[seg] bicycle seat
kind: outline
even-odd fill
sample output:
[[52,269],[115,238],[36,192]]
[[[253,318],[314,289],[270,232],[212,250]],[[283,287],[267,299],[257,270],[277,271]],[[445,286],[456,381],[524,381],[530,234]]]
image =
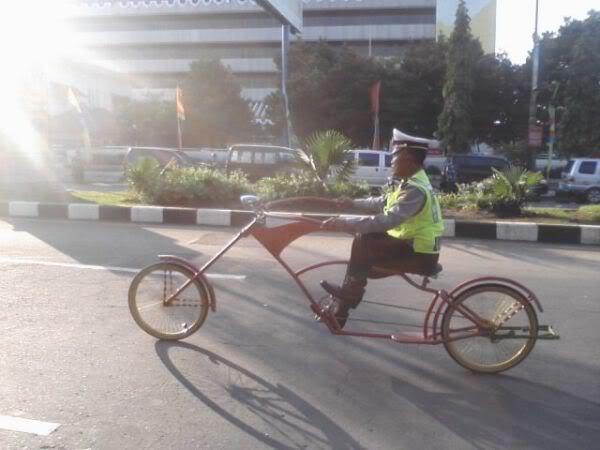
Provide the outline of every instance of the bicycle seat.
[[395,275],[404,274],[410,274],[419,275],[424,277],[435,278],[438,274],[442,272],[443,268],[441,264],[437,263],[435,267],[431,271],[427,272],[406,271],[398,267],[394,267],[394,265],[376,266],[372,268],[369,275],[375,278],[379,276]]

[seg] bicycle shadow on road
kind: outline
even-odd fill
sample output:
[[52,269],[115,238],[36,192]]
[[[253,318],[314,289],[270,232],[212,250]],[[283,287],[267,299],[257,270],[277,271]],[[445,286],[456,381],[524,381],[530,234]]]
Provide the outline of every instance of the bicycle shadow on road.
[[[189,343],[156,341],[155,349],[163,364],[186,389],[214,412],[245,433],[272,448],[283,449],[312,448],[365,449],[361,444],[323,413],[283,385],[271,383],[256,374],[225,358],[214,353]],[[173,349],[182,349],[194,352],[206,358],[205,363],[221,374],[210,381],[210,386],[203,391],[197,384],[203,384],[199,381],[195,383],[179,369],[169,354]],[[226,400],[219,403],[219,397]],[[215,391],[214,386],[220,387]]]
[[[600,404],[564,391],[525,379],[502,374],[494,376],[472,374],[461,381],[432,372],[422,371],[412,366],[411,371],[419,372],[420,385],[397,377],[392,377],[392,391],[408,401],[468,442],[476,448],[482,449],[499,448],[541,448],[545,449],[596,448],[600,438]],[[438,385],[441,389],[431,390],[431,384]]]

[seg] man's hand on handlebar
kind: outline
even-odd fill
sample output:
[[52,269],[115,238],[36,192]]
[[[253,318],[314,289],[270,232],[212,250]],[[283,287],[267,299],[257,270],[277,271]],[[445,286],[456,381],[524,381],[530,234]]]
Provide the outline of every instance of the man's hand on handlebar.
[[353,205],[352,199],[345,197],[334,199],[329,199],[325,198],[304,196],[305,197],[294,197],[270,201],[264,205],[266,210],[273,210],[278,208],[289,209],[305,210],[313,208],[329,210],[333,209],[338,210],[343,210],[351,208]]
[[353,226],[343,219],[339,218],[331,218],[326,220],[321,224],[321,229],[329,231],[333,231],[353,233]]

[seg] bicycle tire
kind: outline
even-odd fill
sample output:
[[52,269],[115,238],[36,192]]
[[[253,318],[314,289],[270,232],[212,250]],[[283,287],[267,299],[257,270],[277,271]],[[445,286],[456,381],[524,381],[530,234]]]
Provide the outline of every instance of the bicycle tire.
[[[165,305],[163,300],[174,292],[188,280],[194,276],[193,272],[184,266],[172,263],[161,262],[145,267],[135,276],[130,286],[128,296],[128,303],[131,315],[139,327],[150,335],[162,340],[177,340],[185,338],[197,331],[203,324],[206,319],[210,305],[207,287],[198,279],[194,280],[184,291],[186,295],[195,297],[185,300],[175,299],[176,303]],[[179,275],[178,283],[169,285],[169,292],[167,296],[167,285],[164,286],[162,292],[152,293],[151,298],[152,303],[141,308],[140,289],[143,282],[152,276],[161,277],[161,272],[165,284],[174,272]],[[182,317],[182,310],[168,309],[168,306],[186,308],[193,313],[189,315],[191,322],[179,322],[180,329],[170,332],[160,329],[155,325],[149,322],[147,315],[140,313],[151,308],[157,315],[167,319],[175,328],[178,323],[168,317],[175,314],[176,319],[185,320],[189,317]]]
[[[529,355],[536,343],[538,330],[538,323],[537,316],[530,302],[518,291],[507,286],[496,284],[481,284],[473,287],[459,294],[452,302],[445,311],[442,318],[441,331],[445,349],[456,363],[474,372],[492,374],[504,371],[514,367],[520,363]],[[498,339],[494,343],[493,336],[487,337],[480,336],[447,342],[451,338],[452,320],[456,318],[454,322],[459,327],[465,323],[473,323],[457,310],[461,306],[466,306],[467,301],[474,299],[481,294],[499,294],[513,300],[512,304],[506,308],[512,308],[515,312],[500,323],[499,331],[503,331],[502,325],[512,320],[519,313],[518,319],[512,322],[511,326],[523,321],[523,325],[517,325],[529,331],[528,337],[523,339],[524,345],[511,345],[510,355],[502,361],[490,362],[477,361],[467,355],[467,351],[461,349],[465,342],[470,341],[471,345],[478,343],[481,349],[485,343],[487,350],[493,350],[498,355],[499,345],[505,341],[517,342],[521,339]],[[483,317],[481,311],[475,311],[484,320],[494,323],[500,319],[495,318]],[[475,308],[472,300],[469,309]],[[496,314],[509,314],[496,312]],[[496,306],[497,312],[500,307]],[[519,314],[522,310],[524,314]]]

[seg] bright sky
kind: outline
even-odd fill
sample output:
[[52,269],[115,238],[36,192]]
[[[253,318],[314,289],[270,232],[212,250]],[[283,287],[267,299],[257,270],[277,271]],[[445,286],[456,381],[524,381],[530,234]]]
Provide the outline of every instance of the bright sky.
[[[533,45],[532,37],[535,21],[535,0],[497,0],[497,29],[496,52],[506,52],[513,63],[523,63],[527,57]],[[539,0],[539,17],[538,28],[540,35],[546,31],[556,31],[563,23],[563,17],[569,17],[576,19],[583,19],[587,16],[587,12],[593,9],[600,11],[600,0]]]

